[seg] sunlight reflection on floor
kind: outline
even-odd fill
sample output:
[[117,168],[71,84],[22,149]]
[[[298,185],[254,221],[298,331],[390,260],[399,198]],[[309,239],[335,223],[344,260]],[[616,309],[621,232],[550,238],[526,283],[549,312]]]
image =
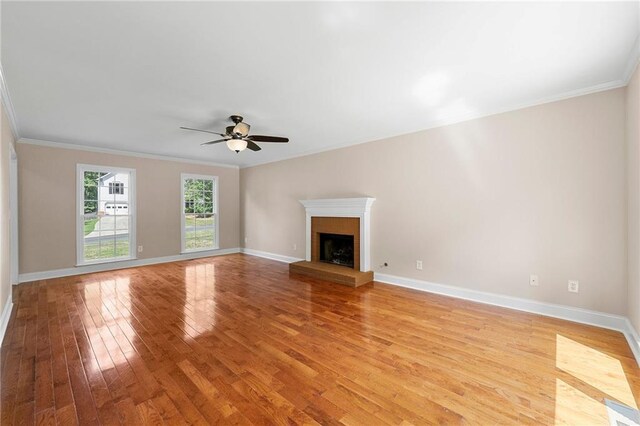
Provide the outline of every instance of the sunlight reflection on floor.
[[188,266],[185,271],[185,287],[186,295],[183,309],[185,328],[185,338],[194,338],[203,333],[210,331],[215,328],[216,320],[215,286],[216,282],[216,276],[215,265],[208,263]]
[[556,366],[598,391],[606,394],[609,398],[617,400],[633,408],[637,408],[636,402],[624,372],[621,362],[617,359],[592,348],[558,334],[556,340]]
[[593,419],[593,424],[601,424],[608,425],[607,409],[603,404],[597,401],[558,378],[556,379],[555,408],[555,425],[574,425],[580,423],[580,419],[584,419],[586,414],[588,418]]

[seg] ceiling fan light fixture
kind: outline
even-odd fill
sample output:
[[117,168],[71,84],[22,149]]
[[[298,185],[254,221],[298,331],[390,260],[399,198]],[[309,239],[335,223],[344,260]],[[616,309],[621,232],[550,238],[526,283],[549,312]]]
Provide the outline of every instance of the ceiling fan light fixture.
[[237,153],[246,149],[248,144],[247,141],[240,139],[231,139],[226,142],[227,145],[229,149],[236,152]]

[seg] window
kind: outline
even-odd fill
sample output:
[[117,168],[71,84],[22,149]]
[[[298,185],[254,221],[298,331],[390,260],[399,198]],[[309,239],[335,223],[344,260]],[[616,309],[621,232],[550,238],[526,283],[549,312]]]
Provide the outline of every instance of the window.
[[217,202],[218,196],[217,177],[186,174],[182,174],[182,190],[181,213],[182,231],[182,252],[210,250],[218,248],[218,231]]
[[124,195],[124,183],[122,182],[109,182],[109,193],[110,195],[114,194],[119,195]]
[[77,168],[77,203],[78,207],[77,230],[77,264],[81,265],[126,260],[135,258],[135,170],[100,166],[83,165],[79,164]]

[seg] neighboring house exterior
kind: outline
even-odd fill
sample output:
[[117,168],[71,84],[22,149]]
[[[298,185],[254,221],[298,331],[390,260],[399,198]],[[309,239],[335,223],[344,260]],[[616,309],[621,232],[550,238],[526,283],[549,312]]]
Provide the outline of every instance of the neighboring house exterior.
[[98,212],[107,215],[128,214],[128,205],[129,175],[125,173],[108,173],[98,179]]

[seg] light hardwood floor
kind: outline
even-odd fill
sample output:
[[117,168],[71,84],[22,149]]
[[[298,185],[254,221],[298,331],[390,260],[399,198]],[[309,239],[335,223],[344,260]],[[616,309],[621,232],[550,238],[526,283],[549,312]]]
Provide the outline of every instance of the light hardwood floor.
[[607,424],[605,397],[636,407],[640,393],[640,372],[621,333],[372,282],[356,289],[289,274],[286,264],[240,254],[22,284],[13,291],[15,305],[1,352],[1,424],[116,424],[121,423],[266,424],[279,423],[362,424],[366,425],[451,423],[492,424]]

